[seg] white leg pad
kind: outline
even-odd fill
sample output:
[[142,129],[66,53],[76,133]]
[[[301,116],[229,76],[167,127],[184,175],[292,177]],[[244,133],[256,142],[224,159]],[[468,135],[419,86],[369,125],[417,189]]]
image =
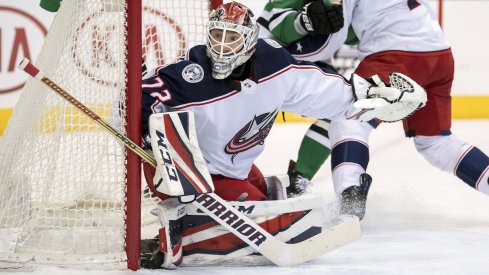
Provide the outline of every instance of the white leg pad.
[[[320,195],[314,194],[307,194],[299,197],[289,199],[270,201],[262,201],[228,202],[257,223],[263,226],[267,230],[273,230],[276,237],[283,241],[298,240],[297,237],[301,241],[310,237],[311,232],[321,232],[324,224],[322,209],[325,201]],[[227,265],[257,265],[270,264],[271,262],[262,256],[254,255],[256,251],[248,246],[241,246],[237,245],[235,249],[228,247],[229,253],[206,253],[202,250],[198,253],[193,253],[184,257],[182,265],[193,266],[197,266],[214,264]],[[212,243],[214,247],[221,247],[220,242],[226,238],[220,237],[230,232],[219,225],[209,227],[204,226],[205,229],[199,231],[195,230],[187,234],[185,231],[182,244],[184,252],[194,244],[206,241]],[[187,215],[196,217],[204,215],[192,205],[187,205]],[[282,224],[282,222],[287,220],[288,215],[295,217],[293,222],[289,224]],[[212,251],[213,247],[208,250]]]
[[150,211],[157,216],[161,224],[161,228],[159,232],[160,238],[160,248],[164,253],[164,261],[161,268],[169,269],[173,269],[178,266],[180,261],[183,256],[181,242],[173,243],[172,244],[170,236],[173,235],[171,231],[173,226],[177,223],[180,223],[182,218],[186,215],[186,204],[180,204],[177,198],[173,198],[157,203],[157,208]]

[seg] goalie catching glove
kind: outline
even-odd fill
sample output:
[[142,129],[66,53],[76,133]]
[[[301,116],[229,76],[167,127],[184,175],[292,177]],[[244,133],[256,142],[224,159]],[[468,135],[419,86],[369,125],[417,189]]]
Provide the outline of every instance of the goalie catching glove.
[[412,114],[417,110],[425,106],[427,101],[427,96],[426,91],[413,80],[405,75],[400,73],[393,73],[389,76],[390,86],[388,86],[376,75],[369,78],[365,79],[353,73],[351,80],[355,97],[357,101],[352,105],[347,113],[347,119],[358,119],[364,121],[368,121],[375,118],[379,119],[385,122],[393,122],[401,120]]

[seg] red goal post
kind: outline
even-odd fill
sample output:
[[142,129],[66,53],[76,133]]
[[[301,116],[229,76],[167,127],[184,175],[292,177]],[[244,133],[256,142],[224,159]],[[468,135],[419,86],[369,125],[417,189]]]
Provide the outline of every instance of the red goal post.
[[[141,178],[141,161],[62,99],[31,79],[25,86],[0,143],[0,269],[19,268],[41,264],[85,266],[89,268],[127,268],[135,270],[139,267],[139,245],[142,229],[155,224],[155,219],[149,212],[156,200],[142,193]],[[63,0],[49,31],[36,63],[45,73],[106,121],[137,143],[141,142],[141,63],[143,58],[149,68],[173,62],[190,47],[205,42],[205,27],[210,9],[217,7],[223,0]],[[158,232],[153,229],[148,237],[152,237]]]
[[[138,11],[144,10],[141,1],[128,1],[128,31],[131,35],[128,36],[128,92],[128,101],[137,102],[139,104],[130,104],[128,110],[128,124],[136,127],[132,129],[126,129],[129,138],[134,141],[141,140],[140,132],[141,126],[141,76],[141,58],[143,55],[143,44],[142,33],[143,27],[137,27],[142,25],[142,13]],[[126,219],[127,236],[126,239],[126,251],[128,258],[128,268],[134,270],[138,268],[139,252],[139,243],[140,237],[131,237],[134,236],[140,236],[140,210],[135,210],[138,208],[131,205],[140,205],[141,196],[140,191],[141,165],[139,157],[134,152],[128,152],[127,159],[127,212],[127,217],[134,217],[134,219]],[[209,11],[222,4],[222,0],[209,0]],[[184,45],[181,49],[185,49]]]

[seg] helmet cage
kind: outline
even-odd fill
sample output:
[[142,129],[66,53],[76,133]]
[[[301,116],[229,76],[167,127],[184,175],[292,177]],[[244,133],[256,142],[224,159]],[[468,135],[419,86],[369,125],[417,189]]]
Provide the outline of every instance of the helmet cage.
[[[258,36],[258,28],[255,24],[250,27],[222,21],[209,21],[207,27],[207,41],[206,45],[208,54],[211,59],[212,67],[212,74],[215,79],[223,79],[230,75],[233,70],[247,61],[254,52]],[[230,32],[234,32],[240,35],[240,37],[237,41],[225,42],[226,37]],[[219,40],[212,36],[212,31],[217,29],[222,31],[222,35]]]

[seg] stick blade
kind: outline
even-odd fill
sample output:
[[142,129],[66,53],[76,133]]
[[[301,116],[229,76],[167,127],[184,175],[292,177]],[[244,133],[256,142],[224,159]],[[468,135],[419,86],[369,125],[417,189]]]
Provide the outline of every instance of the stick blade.
[[357,217],[346,216],[342,218],[342,222],[302,242],[294,244],[287,244],[288,247],[277,251],[277,244],[262,249],[275,249],[276,253],[272,256],[271,260],[276,264],[280,266],[295,266],[319,257],[331,251],[335,250],[356,240],[361,237],[361,230],[359,221]]

